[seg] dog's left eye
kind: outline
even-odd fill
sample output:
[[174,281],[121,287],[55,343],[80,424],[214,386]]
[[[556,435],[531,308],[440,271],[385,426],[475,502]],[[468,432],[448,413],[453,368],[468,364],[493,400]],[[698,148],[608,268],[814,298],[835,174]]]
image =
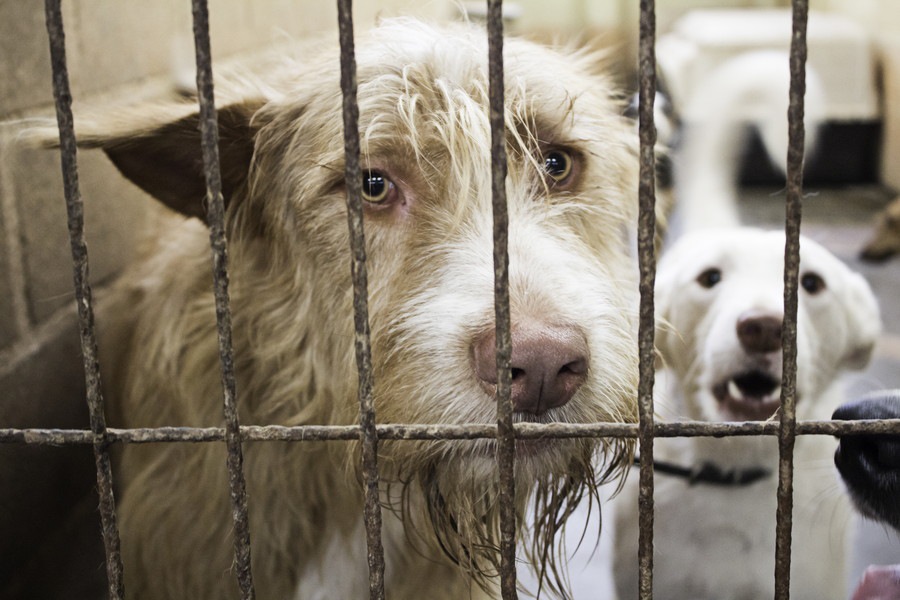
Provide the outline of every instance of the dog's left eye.
[[804,290],[813,295],[818,294],[826,288],[826,284],[823,278],[815,272],[808,272],[802,276],[800,283]]
[[563,150],[555,149],[546,153],[544,157],[544,170],[551,180],[556,183],[563,183],[571,176],[573,169],[573,158],[570,153]]
[[695,280],[704,288],[712,288],[722,280],[722,273],[720,269],[716,268],[709,268],[701,273]]
[[394,188],[394,183],[382,173],[378,171],[371,170],[363,173],[362,190],[362,196],[365,201],[376,204],[382,203],[387,200]]

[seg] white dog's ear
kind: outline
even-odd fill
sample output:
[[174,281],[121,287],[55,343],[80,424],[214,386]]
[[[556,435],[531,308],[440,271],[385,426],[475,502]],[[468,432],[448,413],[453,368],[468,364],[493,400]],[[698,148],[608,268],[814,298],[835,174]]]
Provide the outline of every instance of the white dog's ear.
[[847,294],[845,309],[847,313],[849,331],[847,351],[842,360],[842,366],[847,369],[862,370],[869,364],[876,343],[881,333],[882,327],[879,305],[867,281],[859,273],[850,273],[846,288]]
[[[78,146],[88,148],[101,148],[124,175],[141,188],[177,212],[205,220],[206,185],[203,166],[199,115],[196,105],[174,104],[134,108],[112,116],[79,120],[76,127]],[[255,133],[251,118],[262,105],[261,101],[247,100],[218,108],[217,112],[222,192],[226,205],[247,179],[253,153]],[[43,146],[59,147],[54,130],[40,131],[36,136]]]

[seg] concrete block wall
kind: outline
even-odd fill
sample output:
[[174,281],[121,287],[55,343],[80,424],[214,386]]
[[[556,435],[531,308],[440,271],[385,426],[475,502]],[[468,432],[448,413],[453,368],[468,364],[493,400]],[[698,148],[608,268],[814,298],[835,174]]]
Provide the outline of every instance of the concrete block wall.
[[[72,283],[72,267],[58,153],[25,147],[18,138],[23,129],[34,124],[33,118],[55,119],[43,1],[0,2],[0,427],[89,428]],[[0,444],[0,598],[102,598],[105,582],[96,505],[93,461],[91,448],[45,448]],[[76,117],[85,107],[113,105],[171,93],[176,79],[192,81],[193,47],[190,1],[114,2],[103,0],[62,2],[68,63]],[[100,151],[79,151],[78,163],[94,297],[132,260],[140,234],[160,211],[153,201],[124,179]],[[332,32],[336,41],[336,4],[311,0],[209,0],[213,56],[218,61],[257,52],[292,39]],[[357,30],[373,25],[377,17],[401,13],[440,19],[454,14],[450,0],[424,3],[408,0],[356,0],[354,10]]]

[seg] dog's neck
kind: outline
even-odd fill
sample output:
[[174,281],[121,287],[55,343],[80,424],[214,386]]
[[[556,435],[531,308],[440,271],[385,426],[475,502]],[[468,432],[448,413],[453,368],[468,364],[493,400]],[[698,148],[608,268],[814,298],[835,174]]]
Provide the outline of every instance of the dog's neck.
[[[770,436],[742,436],[721,438],[703,437],[673,438],[657,441],[658,449],[654,457],[655,461],[686,469],[688,473],[713,470],[723,473],[742,471],[755,472],[777,468],[778,455],[777,440]],[[671,418],[704,421],[710,420],[706,415],[702,414],[699,405],[693,398],[699,391],[695,389],[685,389],[682,383],[674,373],[668,371],[662,379],[663,387],[666,391],[667,407],[657,407],[663,410],[663,414],[672,414]]]
[[[757,473],[765,471],[777,473],[779,455],[777,437],[768,436],[735,436],[723,438],[701,437],[660,439],[656,443],[658,449],[653,456],[655,460],[678,468],[670,470],[684,469],[688,479],[694,474],[706,470],[714,480],[755,478]],[[799,400],[796,410],[798,420],[817,419],[827,419],[841,398],[840,384],[833,383],[824,389],[805,396]],[[686,401],[685,394],[690,393],[682,387],[675,376],[664,380],[672,405],[690,420],[705,420],[697,408]],[[804,443],[800,443],[798,447],[802,453]]]
[[[653,468],[656,474],[685,480],[690,485],[707,485],[727,487],[744,487],[766,479],[772,476],[772,470],[762,467],[734,468],[724,469],[713,463],[707,462],[697,463],[687,466],[659,460],[654,460]],[[639,465],[641,459],[635,458],[635,466]]]
[[693,473],[706,472],[705,478],[726,480],[735,477],[742,479],[753,473],[777,470],[778,462],[777,438],[773,436],[741,436],[721,438],[702,437],[661,439],[656,441],[655,462],[687,470],[685,476],[690,479]]

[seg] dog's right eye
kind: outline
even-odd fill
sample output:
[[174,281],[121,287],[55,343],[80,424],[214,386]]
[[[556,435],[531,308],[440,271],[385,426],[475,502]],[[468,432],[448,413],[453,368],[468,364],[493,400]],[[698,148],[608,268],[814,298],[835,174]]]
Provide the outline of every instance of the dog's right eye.
[[715,268],[711,268],[704,271],[697,277],[696,281],[705,288],[712,288],[721,281],[722,277],[721,269]]
[[800,284],[809,294],[814,295],[819,293],[826,288],[826,284],[823,278],[815,272],[808,272],[803,275],[801,279]]
[[372,170],[363,173],[362,190],[362,196],[365,201],[377,204],[383,203],[390,195],[394,187],[394,183],[381,172]]
[[553,182],[560,183],[564,183],[571,174],[573,169],[573,158],[568,152],[561,150],[552,150],[545,155],[544,160],[544,168],[547,174]]

